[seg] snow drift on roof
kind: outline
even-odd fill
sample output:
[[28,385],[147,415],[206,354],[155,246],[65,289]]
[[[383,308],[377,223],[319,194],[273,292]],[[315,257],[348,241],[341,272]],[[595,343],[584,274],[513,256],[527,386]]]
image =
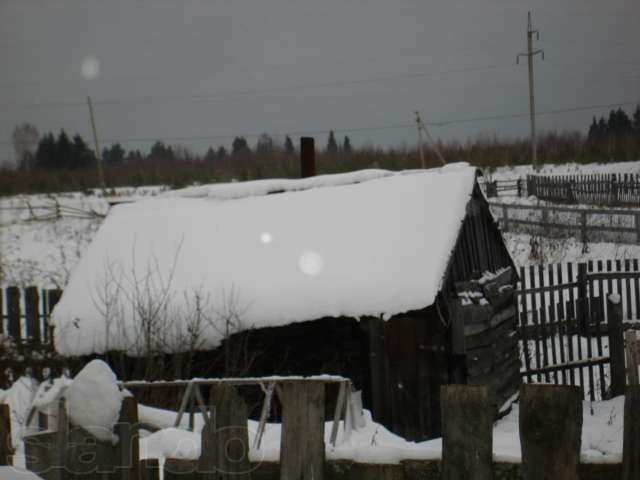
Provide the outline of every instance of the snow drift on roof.
[[[438,169],[401,174],[389,173],[352,185],[359,173],[331,176],[340,185],[220,202],[211,200],[208,194],[202,198],[157,198],[114,207],[76,268],[53,315],[57,351],[67,355],[87,354],[122,349],[138,355],[150,349],[170,352],[216,347],[228,332],[330,317],[388,316],[431,305],[438,291],[473,189],[476,170],[463,163]],[[239,184],[228,188],[247,188]]]
[[340,174],[332,174],[315,176],[302,179],[269,179],[239,182],[215,184],[189,187],[164,193],[163,196],[171,197],[206,198],[218,200],[229,200],[243,198],[251,196],[260,196],[275,193],[302,191],[321,187],[346,185],[359,183],[370,180],[400,174],[409,174],[419,172],[415,170],[409,170],[401,172],[395,172],[377,169],[369,169]]

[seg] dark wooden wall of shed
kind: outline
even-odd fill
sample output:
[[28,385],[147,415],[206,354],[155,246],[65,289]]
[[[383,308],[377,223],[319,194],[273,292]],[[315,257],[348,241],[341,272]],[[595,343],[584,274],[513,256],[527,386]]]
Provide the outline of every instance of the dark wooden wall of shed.
[[446,326],[441,320],[434,305],[427,308],[395,316],[381,325],[377,319],[369,319],[369,328],[384,333],[371,337],[371,406],[373,417],[394,432],[410,440],[420,441],[440,435],[440,386],[449,383],[449,352]]
[[468,280],[476,277],[487,271],[495,271],[503,267],[514,266],[499,229],[490,211],[489,206],[478,185],[476,184],[471,198],[467,206],[467,213],[450,260],[443,286],[442,292],[447,298],[453,291],[455,282]]

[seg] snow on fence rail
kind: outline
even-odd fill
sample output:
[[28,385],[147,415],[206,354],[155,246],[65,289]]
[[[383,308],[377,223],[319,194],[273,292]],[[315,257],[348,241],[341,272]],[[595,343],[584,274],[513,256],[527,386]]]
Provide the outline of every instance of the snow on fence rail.
[[106,213],[89,207],[84,208],[66,204],[62,204],[55,200],[51,202],[43,204],[33,204],[26,202],[22,205],[18,205],[0,206],[0,213],[5,212],[9,217],[9,221],[0,223],[0,227],[7,226],[12,224],[39,221],[47,221],[56,220],[64,217],[69,218],[92,219],[106,217]]
[[589,241],[598,241],[620,243],[640,244],[640,210],[612,209],[599,209],[507,204],[506,203],[490,202],[491,211],[498,222],[500,229],[507,232],[522,233],[557,238],[577,237],[585,244]]
[[528,195],[533,195],[540,199],[559,203],[604,205],[615,206],[627,205],[632,206],[640,206],[640,174],[614,173],[607,174],[575,175],[527,175],[526,183]]

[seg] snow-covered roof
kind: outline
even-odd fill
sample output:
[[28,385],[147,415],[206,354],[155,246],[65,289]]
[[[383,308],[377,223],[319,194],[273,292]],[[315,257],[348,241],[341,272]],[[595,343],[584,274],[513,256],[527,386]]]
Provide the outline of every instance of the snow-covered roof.
[[[154,322],[151,335],[161,335],[154,348],[170,352],[188,349],[187,332],[196,311],[201,313],[197,349],[215,348],[228,331],[281,325],[331,316],[390,316],[432,304],[439,290],[475,184],[476,170],[466,164],[454,164],[438,169],[404,172],[366,171],[296,180],[278,180],[197,187],[178,191],[169,196],[114,207],[80,261],[53,313],[57,351],[67,355],[87,354],[122,349],[135,354],[142,348],[143,316]],[[275,189],[286,193],[264,195]]]

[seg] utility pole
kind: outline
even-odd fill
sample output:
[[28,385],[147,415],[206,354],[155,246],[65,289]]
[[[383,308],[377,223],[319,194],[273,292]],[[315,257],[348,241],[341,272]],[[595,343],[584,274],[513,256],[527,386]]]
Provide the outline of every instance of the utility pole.
[[528,12],[527,35],[527,53],[521,53],[517,55],[516,63],[518,64],[520,56],[526,56],[528,60],[528,74],[529,92],[530,114],[531,143],[532,159],[532,163],[534,170],[539,170],[540,166],[537,159],[537,143],[536,136],[535,113],[534,71],[533,70],[533,57],[540,53],[544,61],[544,51],[540,49],[534,51],[533,48],[534,34],[537,40],[539,40],[539,32],[532,27],[531,12]]
[[90,96],[88,96],[87,99],[92,129],[95,147],[95,151],[97,163],[97,168],[99,187],[103,189],[105,188],[104,174],[103,171],[101,154],[98,140],[97,131],[95,123],[93,106],[92,101]]
[[440,152],[437,145],[434,141],[425,125],[420,116],[419,111],[415,111],[417,128],[418,128],[419,144],[419,148],[422,167],[424,170],[425,166],[423,148],[422,133],[424,132],[430,144],[433,148],[438,158],[441,162],[443,166],[447,164]]
[[417,129],[418,133],[418,147],[420,156],[421,166],[422,169],[425,169],[425,164],[423,147],[422,130],[421,126],[422,122],[418,111],[415,111]]

